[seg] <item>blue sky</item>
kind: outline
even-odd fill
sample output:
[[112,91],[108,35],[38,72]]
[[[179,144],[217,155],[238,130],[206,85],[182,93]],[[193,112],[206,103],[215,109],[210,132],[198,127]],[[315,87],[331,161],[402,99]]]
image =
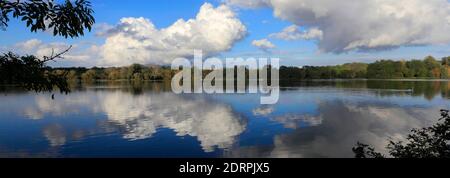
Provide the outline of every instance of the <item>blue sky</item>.
[[[293,65],[297,66],[310,65],[332,65],[350,62],[371,62],[380,59],[403,59],[422,58],[428,55],[432,55],[439,58],[446,56],[450,56],[450,47],[449,43],[434,44],[412,45],[407,42],[386,50],[366,50],[368,51],[351,50],[337,53],[331,52],[321,51],[318,45],[319,40],[315,39],[309,39],[287,40],[276,38],[270,38],[271,34],[278,33],[287,27],[293,25],[298,25],[299,30],[307,30],[310,26],[306,25],[303,27],[301,23],[291,18],[284,18],[273,14],[275,6],[271,7],[250,8],[237,6],[228,5],[235,14],[237,19],[245,26],[246,30],[245,36],[241,38],[237,38],[231,44],[230,48],[217,52],[212,53],[212,56],[225,57],[280,57],[282,65]],[[107,25],[112,28],[117,24],[125,17],[143,17],[148,20],[158,29],[166,28],[170,26],[179,19],[184,19],[186,20],[195,18],[201,6],[210,2],[215,9],[223,3],[221,0],[211,0],[207,1],[199,0],[136,0],[130,1],[108,0],[93,0],[92,4],[95,11],[94,17],[96,18],[96,28],[91,32],[82,37],[74,39],[65,39],[61,37],[55,37],[46,32],[31,33],[25,28],[25,24],[16,19],[11,20],[6,31],[0,31],[0,50],[3,51],[14,49],[20,43],[33,39],[37,39],[43,44],[58,43],[102,46],[108,38],[96,35],[102,25]],[[50,65],[57,66],[91,66],[99,64],[91,61],[82,61],[70,60],[68,61],[63,61]],[[265,50],[251,44],[256,40],[260,40],[267,39],[276,47]],[[80,48],[74,53],[81,54],[84,48]],[[308,25],[316,25],[320,27],[322,24],[314,22]]]

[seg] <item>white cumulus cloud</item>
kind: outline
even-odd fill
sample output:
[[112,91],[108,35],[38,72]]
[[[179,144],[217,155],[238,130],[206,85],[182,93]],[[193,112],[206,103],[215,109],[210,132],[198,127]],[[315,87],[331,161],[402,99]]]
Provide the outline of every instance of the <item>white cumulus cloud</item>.
[[303,39],[307,40],[316,39],[322,39],[323,35],[323,33],[320,29],[316,28],[311,28],[305,31],[300,31],[298,27],[299,26],[293,25],[287,27],[280,32],[276,33],[270,35],[270,37],[286,40],[298,40]]
[[209,56],[231,49],[234,43],[243,38],[246,34],[246,28],[236,16],[236,15],[227,5],[221,5],[215,8],[210,3],[205,3],[200,10],[195,18],[187,20],[180,19],[168,27],[159,29],[148,19],[142,17],[138,18],[122,18],[116,26],[101,34],[107,36],[105,44],[101,48],[101,59],[100,64],[107,65],[128,65],[133,63],[150,64],[170,64],[173,59],[181,57],[189,58],[193,53],[193,49],[203,50],[203,54]]
[[[195,18],[186,20],[180,19],[169,26],[164,28],[157,28],[149,19],[142,17],[130,17],[122,18],[118,24],[112,25],[101,23],[95,26],[96,36],[100,38],[104,38],[104,43],[94,44],[74,44],[73,47],[64,57],[70,64],[78,66],[126,66],[134,63],[163,65],[170,64],[174,59],[182,57],[187,58],[191,58],[195,50],[202,50],[204,57],[212,56],[231,49],[235,43],[245,37],[247,30],[243,23],[239,20],[235,12],[228,5],[222,5],[215,7],[208,3],[204,3],[201,7]],[[32,39],[9,46],[0,46],[0,52],[13,51],[22,54],[31,54],[39,57],[51,55],[52,51],[59,52],[68,48],[71,44],[55,42],[51,43],[43,42],[37,39]]]
[[14,45],[20,49],[28,51],[33,50],[40,46],[41,44],[42,46],[42,41],[41,41],[37,39],[32,39],[22,42],[16,43],[18,44]]
[[256,40],[252,41],[252,45],[262,50],[266,50],[271,49],[277,47],[267,39],[262,39],[260,40]]
[[[380,50],[394,48],[402,46],[446,44],[450,42],[450,3],[446,0],[348,0],[344,1],[326,0],[260,0],[259,3],[273,9],[274,16],[289,21],[298,26],[309,28],[314,28],[323,32],[323,37],[318,42],[319,50],[327,52],[333,52],[337,53],[354,50]],[[237,1],[244,2],[244,0],[233,0],[235,5],[240,5],[247,7],[245,3],[238,3]]]

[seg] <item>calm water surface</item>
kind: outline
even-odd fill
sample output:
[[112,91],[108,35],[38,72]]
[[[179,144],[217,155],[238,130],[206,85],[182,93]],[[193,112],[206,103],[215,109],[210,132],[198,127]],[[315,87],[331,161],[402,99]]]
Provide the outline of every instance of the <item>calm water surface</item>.
[[440,81],[316,81],[314,82],[283,82],[279,103],[275,105],[259,105],[260,96],[254,94],[198,95],[189,94],[177,95],[172,93],[168,83],[103,83],[79,86],[68,95],[56,95],[53,101],[50,94],[39,94],[8,88],[1,88],[0,93],[0,157],[284,157],[353,157],[351,148],[359,141],[375,146],[378,150],[383,151],[388,139],[402,140],[411,129],[428,126],[438,121],[440,108],[450,108],[450,83]]

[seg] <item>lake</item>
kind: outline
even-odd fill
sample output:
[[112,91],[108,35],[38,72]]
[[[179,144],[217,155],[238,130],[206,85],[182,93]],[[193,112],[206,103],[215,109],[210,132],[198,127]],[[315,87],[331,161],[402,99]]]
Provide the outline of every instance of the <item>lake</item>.
[[354,157],[351,149],[359,141],[373,146],[379,151],[384,152],[389,139],[404,140],[411,129],[429,126],[439,121],[439,109],[448,109],[450,105],[450,83],[446,81],[388,81],[344,80],[324,81],[293,82],[285,81],[281,83],[280,99],[276,105],[260,105],[260,96],[256,94],[187,94],[177,95],[172,93],[170,84],[162,82],[143,82],[137,83],[115,82],[107,82],[74,86],[73,90],[69,95],[56,94],[53,101],[50,94],[39,94],[3,87],[0,91],[0,157],[141,157],[160,158],[181,157],[185,158],[222,157],[279,158]]

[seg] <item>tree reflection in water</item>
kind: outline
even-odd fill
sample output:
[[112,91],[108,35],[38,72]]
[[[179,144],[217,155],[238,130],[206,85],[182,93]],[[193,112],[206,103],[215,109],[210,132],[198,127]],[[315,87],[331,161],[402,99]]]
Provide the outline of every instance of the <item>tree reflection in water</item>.
[[[408,135],[406,143],[400,141],[396,142],[391,140],[387,147],[389,151],[390,156],[397,158],[450,158],[450,119],[449,110],[441,110],[441,122],[434,125],[434,126],[421,129],[416,129],[412,130],[412,133]],[[355,154],[355,158],[384,158],[384,155],[375,151],[376,150],[368,145],[364,144],[358,142],[356,147],[352,149]]]

